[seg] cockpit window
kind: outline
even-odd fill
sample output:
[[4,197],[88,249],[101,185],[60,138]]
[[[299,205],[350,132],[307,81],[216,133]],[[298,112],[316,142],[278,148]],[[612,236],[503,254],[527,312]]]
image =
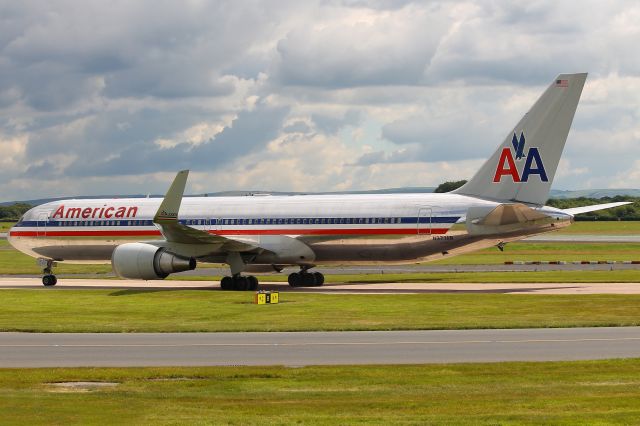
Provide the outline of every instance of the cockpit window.
[[25,215],[22,215],[18,221],[17,224],[18,225],[22,223],[24,221]]

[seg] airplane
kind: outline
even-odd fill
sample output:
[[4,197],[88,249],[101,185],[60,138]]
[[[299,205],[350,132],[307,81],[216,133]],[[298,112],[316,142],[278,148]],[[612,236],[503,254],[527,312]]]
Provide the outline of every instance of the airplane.
[[559,75],[505,138],[492,155],[465,185],[449,193],[376,194],[219,197],[183,197],[189,170],[179,171],[164,198],[132,199],[73,199],[50,202],[30,209],[8,233],[8,240],[13,247],[37,259],[43,270],[42,284],[53,287],[57,281],[52,269],[58,262],[79,263],[110,263],[117,276],[127,279],[157,280],[182,271],[193,270],[199,262],[226,263],[231,273],[220,281],[222,290],[256,290],[259,284],[256,277],[242,273],[280,271],[289,265],[300,269],[287,277],[291,287],[324,285],[323,273],[309,271],[317,265],[348,264],[413,263],[440,259],[492,246],[503,250],[506,243],[569,226],[576,214],[621,206],[627,202],[608,203],[562,210],[545,205],[587,75],[587,73]]

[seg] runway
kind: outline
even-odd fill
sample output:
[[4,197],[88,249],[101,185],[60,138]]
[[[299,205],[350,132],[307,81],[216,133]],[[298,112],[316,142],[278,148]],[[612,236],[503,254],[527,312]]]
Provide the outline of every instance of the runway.
[[524,361],[553,361],[640,357],[640,327],[623,327],[619,328],[581,328],[559,329],[400,331],[382,332],[204,333],[77,334],[59,333],[0,333],[0,367],[149,366],[279,365],[295,366],[312,365],[364,364],[401,364]]
[[[338,294],[403,294],[460,293],[542,294],[640,294],[640,283],[400,283],[396,282],[382,283],[328,283],[321,287],[293,288],[282,282],[264,282],[259,285],[261,289],[275,291]],[[114,290],[135,289],[158,290],[189,290],[220,291],[219,281],[179,281],[175,280],[161,281],[147,281],[92,279],[60,279],[55,288],[45,288],[41,283],[39,278],[6,278],[0,278],[0,289],[32,289],[46,291],[58,291],[84,289],[101,289]]]

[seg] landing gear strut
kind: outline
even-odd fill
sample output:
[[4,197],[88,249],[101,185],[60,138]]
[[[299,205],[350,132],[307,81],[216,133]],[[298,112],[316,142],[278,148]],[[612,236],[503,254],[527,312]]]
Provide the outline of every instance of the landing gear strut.
[[254,291],[258,289],[259,282],[255,276],[242,276],[239,274],[232,276],[225,276],[221,281],[221,289],[224,290],[247,291]]
[[42,281],[43,285],[48,287],[51,286],[55,286],[57,283],[57,278],[52,272],[53,267],[56,265],[54,261],[50,259],[38,259],[39,265],[43,266],[43,276]]
[[288,282],[291,287],[309,287],[322,286],[324,283],[324,275],[319,272],[306,272],[310,267],[301,267],[300,272],[290,274],[288,278]]

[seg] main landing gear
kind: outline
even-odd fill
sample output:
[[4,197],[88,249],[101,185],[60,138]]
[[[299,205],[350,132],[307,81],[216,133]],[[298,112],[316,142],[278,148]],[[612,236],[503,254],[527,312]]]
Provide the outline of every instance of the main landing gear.
[[322,286],[324,283],[324,275],[319,272],[307,272],[307,268],[301,268],[301,271],[297,273],[293,273],[288,276],[288,282],[291,287],[309,287]]
[[42,284],[48,287],[57,285],[57,278],[52,272],[53,267],[56,265],[54,261],[50,259],[38,259],[38,264],[43,267],[43,271]]
[[225,276],[221,281],[221,289],[224,290],[247,291],[257,291],[259,283],[255,276],[242,276],[239,274],[232,276]]

